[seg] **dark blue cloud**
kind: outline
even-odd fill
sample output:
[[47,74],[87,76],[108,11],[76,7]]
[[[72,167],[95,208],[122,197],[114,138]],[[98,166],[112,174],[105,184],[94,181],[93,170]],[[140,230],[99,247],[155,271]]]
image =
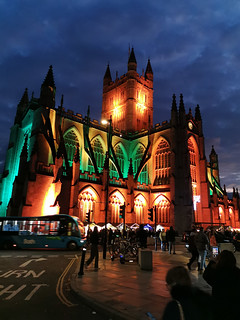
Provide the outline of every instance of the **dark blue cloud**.
[[173,92],[178,96],[183,93],[186,110],[199,104],[201,109],[206,145],[206,155],[210,153],[212,143],[219,156],[222,184],[226,183],[227,187],[240,186],[240,179],[238,159],[240,155],[238,140],[239,133],[238,126],[240,109],[239,105],[240,97],[240,46],[238,40],[240,36],[240,24],[239,20],[240,8],[239,0],[224,1],[214,0],[191,1],[161,0],[157,1],[129,0],[114,1],[100,0],[45,0],[41,1],[23,0],[0,0],[0,37],[1,41],[0,62],[0,134],[1,138],[0,153],[0,167],[1,169],[8,142],[10,128],[14,121],[16,107],[27,86],[30,96],[33,91],[35,96],[39,96],[41,84],[45,77],[49,64],[53,65],[57,92],[56,101],[59,105],[63,93],[65,107],[86,115],[87,105],[91,105],[91,118],[100,119],[102,98],[102,81],[108,62],[114,79],[117,71],[120,75],[127,72],[128,46],[134,46],[139,73],[146,67],[147,59],[150,58],[154,73],[154,123],[170,119],[171,100]]

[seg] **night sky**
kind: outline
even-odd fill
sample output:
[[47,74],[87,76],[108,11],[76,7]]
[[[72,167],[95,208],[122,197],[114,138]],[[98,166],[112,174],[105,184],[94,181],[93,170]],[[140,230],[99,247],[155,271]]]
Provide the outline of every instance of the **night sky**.
[[117,71],[119,76],[127,72],[127,64],[129,47],[134,49],[138,65],[137,70],[140,75],[146,67],[148,58],[150,58],[154,76],[154,124],[170,119],[172,94],[175,93],[179,103],[179,94],[183,94],[186,113],[191,107],[193,111],[198,103],[203,121],[207,161],[213,144],[219,159],[221,185],[225,184],[230,192],[233,187],[240,187],[240,150],[239,133],[240,111],[240,0],[203,0],[199,1],[189,0],[180,1],[172,0],[119,0],[115,1],[97,0],[34,0],[0,0],[0,38],[1,43],[0,60],[0,172],[2,172],[10,132],[10,128],[13,124],[17,106],[26,87],[30,98],[33,91],[35,97],[39,97],[41,85],[51,64],[53,67],[56,89],[56,106],[60,105],[61,95],[65,95],[63,107],[85,115],[90,104],[90,118],[100,120],[101,115],[103,75],[109,62],[113,80]]

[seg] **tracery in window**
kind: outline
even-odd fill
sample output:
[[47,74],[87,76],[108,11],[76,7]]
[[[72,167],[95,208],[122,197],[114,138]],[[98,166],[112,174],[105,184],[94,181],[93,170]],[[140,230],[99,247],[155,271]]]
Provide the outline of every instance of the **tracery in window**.
[[[93,140],[91,144],[93,150],[94,156],[99,172],[101,173],[103,169],[105,157],[103,148],[101,143],[99,139],[97,138]],[[90,158],[88,160],[88,170],[90,173],[94,172],[94,167],[92,162]]]
[[155,156],[155,178],[154,185],[170,184],[170,169],[171,168],[170,157],[171,153],[169,144],[166,140],[162,139],[159,144],[156,151]]
[[64,141],[66,149],[68,159],[70,167],[72,164],[73,160],[76,150],[76,148],[79,142],[76,134],[73,129],[69,131],[64,135]]

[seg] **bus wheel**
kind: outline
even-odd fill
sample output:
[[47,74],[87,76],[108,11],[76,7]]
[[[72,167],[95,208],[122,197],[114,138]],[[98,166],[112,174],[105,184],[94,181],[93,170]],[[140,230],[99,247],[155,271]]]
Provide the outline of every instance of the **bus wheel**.
[[73,241],[72,241],[68,243],[67,248],[72,251],[77,249],[77,244]]

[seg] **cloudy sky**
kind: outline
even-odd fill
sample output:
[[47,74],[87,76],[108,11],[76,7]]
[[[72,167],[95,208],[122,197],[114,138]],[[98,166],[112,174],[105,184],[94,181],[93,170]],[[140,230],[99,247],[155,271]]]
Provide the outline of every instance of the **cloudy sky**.
[[203,120],[203,127],[206,145],[205,151],[208,158],[213,144],[219,158],[221,185],[225,184],[231,191],[233,186],[240,187],[240,148],[239,133],[240,111],[240,0],[183,0],[110,0],[0,0],[0,39],[1,43],[0,58],[0,167],[2,171],[10,130],[13,124],[17,105],[26,87],[30,97],[33,91],[35,97],[39,97],[41,85],[50,66],[52,63],[57,91],[55,104],[60,105],[61,95],[64,94],[64,107],[86,115],[88,104],[91,108],[90,118],[100,120],[102,97],[102,82],[108,62],[114,80],[117,71],[120,76],[127,71],[128,50],[129,46],[134,48],[140,74],[150,58],[154,74],[154,124],[170,119],[172,94],[183,95],[186,110],[199,104]]

